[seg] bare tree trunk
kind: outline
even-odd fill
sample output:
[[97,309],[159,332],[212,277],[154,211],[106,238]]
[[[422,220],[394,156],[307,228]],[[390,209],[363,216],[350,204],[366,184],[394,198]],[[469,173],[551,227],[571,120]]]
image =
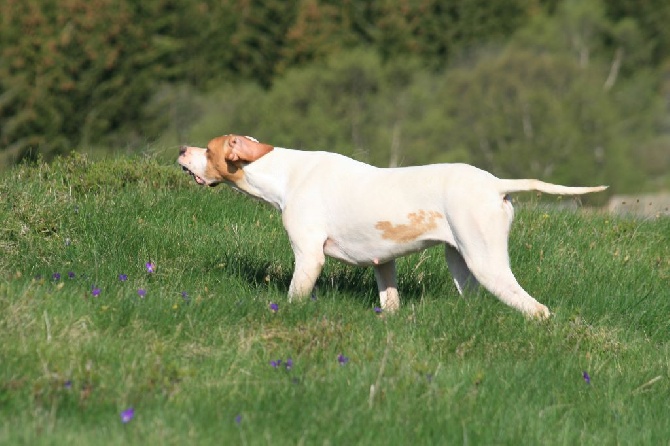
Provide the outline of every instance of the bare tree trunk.
[[397,119],[393,126],[392,133],[392,137],[390,151],[389,167],[397,167],[399,162],[400,156],[400,147],[401,141],[400,130],[400,123]]
[[618,76],[623,56],[623,50],[620,46],[616,51],[610,70],[609,74],[605,82],[603,87],[605,91],[609,91],[614,85]]
[[532,139],[534,134],[532,122],[530,115],[528,103],[524,101],[522,104],[522,123],[524,134],[528,140]]

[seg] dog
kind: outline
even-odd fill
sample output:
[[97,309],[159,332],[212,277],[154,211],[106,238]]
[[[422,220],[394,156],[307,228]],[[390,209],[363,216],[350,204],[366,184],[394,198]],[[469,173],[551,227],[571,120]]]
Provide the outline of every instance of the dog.
[[310,295],[328,255],[355,266],[373,266],[382,310],[393,312],[399,308],[400,301],[397,289],[395,259],[437,244],[444,244],[446,261],[459,294],[475,290],[481,285],[503,302],[531,317],[548,318],[550,310],[531,296],[520,286],[511,270],[508,254],[508,237],[514,212],[509,193],[525,191],[537,191],[550,194],[573,195],[604,191],[608,186],[586,187],[570,187],[552,184],[533,179],[500,179],[485,171],[467,164],[441,164],[396,168],[378,168],[339,154],[321,151],[303,151],[277,147],[262,143],[251,137],[230,134],[211,139],[206,148],[181,146],[177,162],[201,185],[213,186],[222,183],[267,202],[279,210],[295,257],[295,267],[288,293],[290,301]]

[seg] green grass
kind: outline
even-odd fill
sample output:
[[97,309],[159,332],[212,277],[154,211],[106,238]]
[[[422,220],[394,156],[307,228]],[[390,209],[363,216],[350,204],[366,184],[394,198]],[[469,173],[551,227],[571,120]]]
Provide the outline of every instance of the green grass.
[[[398,265],[403,306],[396,316],[376,315],[376,288],[371,271],[329,261],[318,284],[317,299],[290,305],[285,297],[292,270],[292,254],[277,212],[226,188],[199,189],[177,167],[142,158],[120,158],[94,162],[75,156],[49,165],[23,166],[5,174],[0,183],[0,347],[0,444],[433,444],[668,444],[670,433],[670,219],[639,220],[553,210],[538,205],[518,208],[510,244],[513,268],[521,284],[556,314],[547,323],[528,320],[484,291],[465,299],[456,294],[439,247],[401,260]],[[272,368],[270,361],[291,357],[293,368]],[[135,418],[123,425],[119,413],[133,406]],[[145,262],[156,264],[156,273],[147,273]],[[280,306],[276,314],[268,309],[270,301]],[[340,353],[350,359],[344,366],[338,363]],[[590,373],[590,385],[582,378],[582,371]],[[93,285],[101,290],[99,297],[92,296]]]

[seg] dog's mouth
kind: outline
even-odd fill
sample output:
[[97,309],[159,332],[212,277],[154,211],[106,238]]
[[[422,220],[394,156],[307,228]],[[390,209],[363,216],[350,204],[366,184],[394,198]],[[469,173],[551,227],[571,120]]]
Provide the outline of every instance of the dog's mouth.
[[197,184],[202,185],[206,185],[207,183],[204,179],[197,175],[196,174],[186,167],[182,165],[182,170],[186,172],[193,177]]

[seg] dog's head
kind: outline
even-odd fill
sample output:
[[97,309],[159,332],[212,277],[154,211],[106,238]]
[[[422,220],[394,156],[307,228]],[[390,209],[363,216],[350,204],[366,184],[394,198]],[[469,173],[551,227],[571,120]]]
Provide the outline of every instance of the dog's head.
[[205,148],[185,146],[180,147],[178,162],[184,170],[191,174],[199,185],[214,186],[222,182],[237,184],[244,176],[243,167],[273,150],[273,146],[260,143],[255,139],[247,136],[231,135],[219,136],[211,140]]

